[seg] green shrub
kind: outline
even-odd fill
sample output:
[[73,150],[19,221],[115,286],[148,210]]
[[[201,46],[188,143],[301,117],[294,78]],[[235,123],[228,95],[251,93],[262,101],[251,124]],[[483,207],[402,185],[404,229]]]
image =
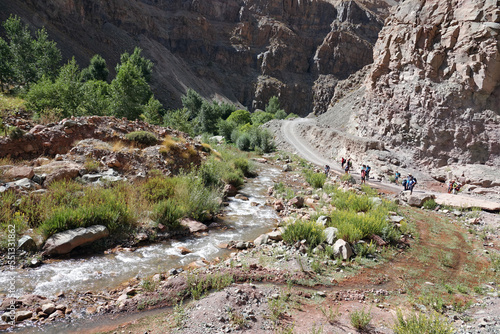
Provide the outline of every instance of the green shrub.
[[341,210],[334,210],[331,215],[331,222],[327,225],[336,227],[338,230],[338,237],[351,243],[354,243],[362,239],[370,237],[373,234],[381,236],[384,230],[389,224],[385,218],[384,211],[382,210],[375,210],[369,213],[363,214],[359,214],[355,211]]
[[135,131],[127,134],[125,137],[127,140],[138,143],[139,144],[148,146],[153,145],[155,145],[158,141],[158,140],[154,134],[150,132],[146,131]]
[[89,188],[85,188],[85,193],[80,199],[77,207],[67,206],[62,206],[56,207],[50,212],[40,227],[41,232],[47,237],[58,232],[79,227],[87,227],[93,225],[103,225],[107,227],[111,233],[116,232],[118,228],[125,231],[132,223],[132,214],[125,200],[124,195],[112,188],[105,189],[101,188]]
[[25,132],[21,129],[17,127],[14,126],[9,129],[9,137],[10,139],[15,140],[19,139],[23,137]]
[[365,330],[370,322],[372,318],[370,312],[365,312],[365,311],[364,307],[363,309],[359,311],[357,310],[353,311],[350,315],[350,321],[351,325],[357,329],[361,330]]
[[347,191],[345,192],[340,190],[335,192],[335,196],[332,203],[337,209],[342,210],[353,210],[357,212],[366,212],[370,211],[373,207],[373,201],[368,196],[364,195],[358,195],[352,192]]
[[243,185],[244,183],[244,179],[242,174],[241,171],[230,171],[223,176],[223,180],[226,184],[230,184],[237,188]]
[[251,148],[251,142],[250,135],[246,133],[242,133],[244,134],[239,135],[236,141],[236,145],[238,148],[239,149],[243,151],[249,151]]
[[351,174],[343,174],[340,179],[341,179],[342,182],[348,182],[352,184],[356,184],[356,180],[354,178]]
[[240,109],[233,112],[230,115],[227,119],[228,122],[232,122],[237,124],[238,125],[243,125],[249,123],[251,123],[251,116],[249,111]]
[[143,191],[143,196],[150,202],[154,203],[165,200],[173,196],[175,192],[176,180],[175,178],[162,176],[163,175],[159,175],[148,178],[141,187]]
[[423,204],[423,208],[429,210],[434,210],[438,205],[435,201],[434,199],[427,199]]
[[180,183],[176,189],[176,195],[177,203],[181,203],[185,211],[185,215],[196,220],[205,221],[221,208],[219,199],[222,197],[222,188],[210,187],[205,186],[204,182],[194,174],[190,174],[180,177]]
[[312,171],[308,170],[306,170],[304,174],[305,174],[306,183],[307,181],[312,187],[317,188],[322,188],[326,180],[326,175],[323,173],[316,173]]
[[376,251],[377,245],[372,241],[369,242],[371,243],[356,243],[354,246],[354,251],[356,255],[361,257],[365,257],[368,255],[374,255]]
[[180,226],[180,218],[183,218],[184,213],[181,207],[175,200],[171,199],[167,199],[159,202],[155,206],[153,210],[153,214],[152,219],[157,223],[166,226],[168,230],[177,230]]
[[283,239],[288,243],[291,244],[305,239],[310,248],[313,248],[325,241],[324,227],[316,223],[311,221],[306,221],[298,220],[294,222],[287,225],[282,235]]
[[248,159],[242,158],[237,158],[233,160],[232,163],[235,169],[240,170],[243,174],[243,175],[247,176],[251,175],[250,167],[251,167]]
[[396,334],[418,334],[422,333],[431,334],[450,334],[455,332],[453,327],[444,320],[445,319],[440,318],[438,314],[434,314],[433,316],[427,316],[424,314],[413,314],[405,318],[403,315],[401,310],[397,310],[397,319],[393,328],[395,333]]

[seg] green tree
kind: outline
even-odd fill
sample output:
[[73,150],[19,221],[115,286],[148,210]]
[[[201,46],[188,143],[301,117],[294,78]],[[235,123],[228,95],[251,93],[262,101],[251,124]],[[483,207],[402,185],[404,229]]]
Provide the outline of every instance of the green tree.
[[121,66],[127,63],[130,63],[137,67],[141,74],[141,75],[145,80],[148,84],[151,80],[153,64],[150,60],[145,58],[141,56],[142,49],[135,47],[134,51],[131,55],[126,52],[122,54],[120,58],[120,63],[116,67],[117,74],[120,70]]
[[95,54],[90,61],[90,65],[82,71],[82,77],[83,81],[96,80],[107,81],[109,73],[105,59],[100,56],[101,55]]
[[2,92],[8,87],[12,80],[13,73],[10,65],[12,56],[7,42],[0,37],[0,81]]
[[163,105],[152,95],[149,100],[147,104],[145,105],[143,114],[141,116],[144,120],[145,121],[151,124],[153,124],[160,125],[162,117],[164,113]]
[[84,115],[96,115],[101,116],[110,114],[110,108],[109,85],[107,82],[100,80],[90,80],[83,83],[80,89],[82,97],[82,101],[79,108],[79,114]]
[[202,97],[195,91],[192,89],[188,89],[186,94],[181,97],[181,100],[184,108],[187,112],[189,120],[191,120],[197,117],[201,109],[202,105],[204,101]]
[[127,61],[119,66],[118,65],[119,70],[115,78],[111,83],[110,87],[111,105],[112,114],[118,117],[125,117],[131,120],[138,119],[143,112],[145,106],[152,94],[149,86],[140,69],[131,61]]
[[81,110],[80,106],[83,102],[82,85],[79,67],[73,57],[68,63],[61,68],[59,74],[54,82],[49,77],[45,76],[30,89],[26,96],[27,107],[39,112],[43,112],[44,110],[57,108],[62,110],[62,116],[65,117],[72,115],[79,115]]
[[220,114],[220,109],[218,103],[214,101],[210,102],[204,101],[200,109],[200,111],[197,117],[197,128],[198,132],[203,133],[208,133],[212,134],[217,133],[217,125],[220,119],[221,119]]
[[188,112],[184,109],[179,109],[177,110],[170,110],[166,112],[163,118],[164,126],[173,128],[182,131],[191,135],[194,135],[194,131],[193,122],[189,120],[188,116]]
[[8,46],[10,51],[10,58],[8,64],[12,72],[12,83],[18,86],[29,85],[41,79],[44,75],[52,79],[57,72],[61,58],[60,50],[57,47],[56,43],[48,40],[47,31],[43,28],[36,32],[36,39],[32,38],[27,25],[23,25],[17,16],[10,16],[3,24],[8,42]]
[[243,125],[252,122],[250,112],[246,110],[241,110],[241,109],[233,112],[227,119],[228,122],[233,122],[239,125]]
[[251,114],[252,124],[257,125],[255,126],[261,125],[273,119],[274,119],[274,115],[268,112],[262,111],[263,110],[259,110]]
[[275,114],[279,111],[283,109],[280,108],[280,105],[278,97],[274,96],[270,98],[267,105],[265,109],[265,111],[274,115]]

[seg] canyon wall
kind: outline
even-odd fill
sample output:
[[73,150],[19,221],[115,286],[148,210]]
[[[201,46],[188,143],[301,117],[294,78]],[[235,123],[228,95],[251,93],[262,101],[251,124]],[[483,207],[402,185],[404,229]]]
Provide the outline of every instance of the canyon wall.
[[139,1],[123,0],[14,0],[0,3],[0,19],[5,20],[9,14],[16,14],[35,28],[45,26],[51,38],[57,42],[66,59],[74,55],[82,66],[86,66],[93,54],[101,54],[107,61],[110,68],[114,67],[123,51],[131,52],[135,46],[142,47],[145,55],[154,62],[153,88],[159,99],[169,108],[180,107],[180,97],[190,87],[205,97],[231,101],[252,109],[265,107],[270,97],[277,95],[286,111],[306,115],[312,111],[318,114],[324,112],[335,91],[336,83],[373,61],[372,50],[389,8],[395,2],[370,0],[354,1],[299,0],[215,0],[211,1],[189,0],[143,0]]

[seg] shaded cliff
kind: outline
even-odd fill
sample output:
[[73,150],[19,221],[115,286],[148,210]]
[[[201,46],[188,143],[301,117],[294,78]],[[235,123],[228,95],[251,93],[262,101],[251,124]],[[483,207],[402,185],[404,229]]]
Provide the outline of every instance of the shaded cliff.
[[81,65],[85,67],[92,54],[101,54],[112,68],[119,59],[119,55],[138,45],[155,64],[153,87],[157,96],[169,108],[179,107],[181,95],[190,87],[206,97],[230,100],[252,109],[263,108],[271,96],[278,95],[284,109],[304,116],[313,111],[319,114],[324,112],[335,90],[336,83],[373,61],[372,49],[392,1],[386,1],[258,0],[220,0],[207,2],[195,0],[153,1],[47,0],[13,0],[0,2],[0,19],[5,20],[9,14],[16,14],[36,28],[44,26],[62,50],[66,59],[74,54]]
[[352,112],[344,126],[353,134],[379,140],[385,143],[387,148],[402,151],[407,158],[425,165],[438,167],[455,163],[466,164],[500,164],[500,1],[494,0],[475,1],[471,0],[427,0],[411,1],[407,0],[398,5],[387,19],[374,49],[374,62],[368,70],[366,80],[359,86],[359,90],[338,103],[334,99],[329,112],[324,117],[324,122],[333,124],[347,105]]

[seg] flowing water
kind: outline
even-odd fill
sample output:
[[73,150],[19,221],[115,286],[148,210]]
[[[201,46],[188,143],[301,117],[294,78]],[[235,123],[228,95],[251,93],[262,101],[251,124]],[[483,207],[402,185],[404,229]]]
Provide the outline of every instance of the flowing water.
[[[200,237],[188,237],[178,240],[172,240],[139,248],[132,252],[122,252],[105,255],[95,255],[89,257],[57,261],[47,264],[35,269],[21,270],[14,272],[0,275],[0,293],[7,293],[1,290],[14,277],[18,296],[30,293],[51,297],[62,291],[97,291],[112,288],[133,277],[146,277],[159,272],[168,272],[169,269],[182,267],[202,257],[208,260],[227,255],[229,251],[224,249],[220,249],[217,245],[235,240],[252,240],[261,234],[267,232],[275,226],[278,217],[272,207],[265,206],[267,188],[272,186],[274,177],[281,173],[278,169],[266,166],[260,166],[258,171],[259,177],[248,179],[240,193],[248,197],[248,201],[231,198],[226,209],[222,224],[228,228],[210,230],[208,235]],[[193,252],[186,255],[181,255],[179,247],[183,246]],[[256,207],[252,202],[259,203]]]

